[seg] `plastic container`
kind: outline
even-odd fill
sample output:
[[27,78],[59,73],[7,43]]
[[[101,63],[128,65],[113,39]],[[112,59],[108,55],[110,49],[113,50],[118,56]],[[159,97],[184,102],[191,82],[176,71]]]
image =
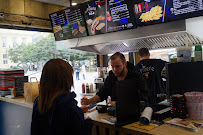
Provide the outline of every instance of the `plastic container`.
[[202,46],[200,45],[196,45],[195,48],[195,54],[194,61],[202,61]]
[[177,118],[186,119],[186,101],[184,96],[179,94],[174,94],[176,95],[172,95],[171,98],[170,102],[171,104],[171,117],[173,118]]
[[90,93],[93,93],[93,84],[91,82],[89,87]]
[[186,100],[186,105],[188,109],[189,118],[196,120],[203,120],[203,92],[187,92],[185,93],[184,93]]
[[190,47],[178,47],[180,48],[176,48],[177,52],[177,62],[191,62],[191,54],[192,48]]

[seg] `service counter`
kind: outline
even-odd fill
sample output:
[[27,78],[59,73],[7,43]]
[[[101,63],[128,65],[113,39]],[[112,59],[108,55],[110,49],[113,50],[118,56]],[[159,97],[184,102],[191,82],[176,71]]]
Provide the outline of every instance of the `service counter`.
[[[0,135],[13,135],[11,134],[20,135],[28,135],[30,134],[30,130],[32,111],[32,107],[33,105],[24,101],[24,98],[15,99],[11,99],[3,97],[0,97]],[[96,110],[86,114],[88,116],[94,121],[94,125],[92,131],[92,135],[150,135],[148,134],[157,135],[203,135],[203,127],[200,131],[196,132],[193,132],[185,130],[180,128],[174,127],[167,125],[164,124],[149,131],[147,131],[133,127],[132,127],[128,125],[121,127],[115,127],[114,125],[108,124],[102,121],[101,118],[113,117],[105,113],[98,113]],[[203,119],[196,122],[203,123]],[[165,120],[170,120],[170,118],[169,118]]]
[[[96,111],[94,111],[88,114],[88,116],[92,118],[93,121],[94,119],[93,135],[150,135],[148,134],[153,135],[203,135],[203,127],[200,131],[196,132],[188,131],[177,127],[173,127],[169,125],[166,125],[164,124],[149,131],[144,130],[133,127],[129,126],[131,125],[126,125],[122,127],[115,127],[114,125],[108,124],[100,120],[103,118],[109,117],[113,117],[105,113],[99,113]],[[199,120],[196,122],[203,123],[203,120]],[[167,121],[171,119],[172,118],[168,118],[164,120]],[[191,121],[188,119],[187,119],[187,120]],[[194,121],[193,119],[192,121]]]

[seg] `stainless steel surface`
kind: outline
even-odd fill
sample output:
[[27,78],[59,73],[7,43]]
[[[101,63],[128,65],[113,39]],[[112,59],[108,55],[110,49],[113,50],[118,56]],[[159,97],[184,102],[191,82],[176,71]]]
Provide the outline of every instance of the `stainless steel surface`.
[[140,48],[145,47],[149,48],[150,50],[155,49],[168,48],[172,48],[176,47],[185,46],[185,43],[187,39],[189,43],[189,45],[194,45],[203,43],[203,39],[191,33],[186,30],[185,20],[179,20],[181,21],[172,22],[161,24],[147,26],[143,27],[139,27],[135,29],[128,30],[110,33],[87,37],[77,39],[78,42],[80,40],[80,42],[74,43],[76,39],[72,39],[68,40],[67,45],[69,46],[73,45],[72,49],[82,50],[85,51],[102,54],[104,55],[107,54],[111,54],[117,52],[137,52]]
[[[189,38],[188,39],[190,44],[194,45],[202,43],[203,41],[202,39],[196,37],[189,33],[185,32],[180,32],[176,33],[172,33],[163,35],[157,35],[153,37],[148,37],[140,39],[133,39],[121,41],[111,42],[113,43],[108,43],[97,45],[93,45],[77,47],[76,47],[72,49],[76,49],[90,52],[103,54],[109,54],[117,52],[137,52],[140,48],[145,47],[151,49],[170,48],[176,47],[185,46],[185,39]],[[128,46],[127,46],[122,43],[127,43]],[[102,49],[101,47],[102,45]]]

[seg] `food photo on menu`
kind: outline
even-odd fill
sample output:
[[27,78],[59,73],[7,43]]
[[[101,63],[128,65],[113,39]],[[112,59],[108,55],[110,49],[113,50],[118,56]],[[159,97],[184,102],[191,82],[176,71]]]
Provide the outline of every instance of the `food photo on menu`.
[[196,16],[196,17],[199,16],[203,15],[203,0],[181,0],[183,1],[177,0],[133,0],[133,3],[134,9],[133,9],[135,17],[135,21],[137,26],[143,26],[147,25],[154,24],[162,23],[172,21],[183,19],[185,19]]
[[152,24],[160,23],[164,22],[165,12],[165,7],[164,7],[166,0],[133,0],[134,12],[136,24],[139,26],[147,25]]
[[94,35],[99,34],[106,33],[106,29],[105,27],[106,23],[105,20],[106,22],[105,15],[105,0],[101,1],[89,1],[85,3],[84,4],[85,9],[84,10],[84,14],[86,22],[89,35]]

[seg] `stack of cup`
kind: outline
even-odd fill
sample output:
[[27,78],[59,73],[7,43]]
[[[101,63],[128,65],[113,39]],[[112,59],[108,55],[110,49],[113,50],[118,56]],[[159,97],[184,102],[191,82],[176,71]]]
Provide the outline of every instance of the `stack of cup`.
[[185,119],[186,117],[186,101],[184,96],[179,94],[175,94],[177,95],[172,95],[171,98],[171,117],[174,118],[178,118]]

